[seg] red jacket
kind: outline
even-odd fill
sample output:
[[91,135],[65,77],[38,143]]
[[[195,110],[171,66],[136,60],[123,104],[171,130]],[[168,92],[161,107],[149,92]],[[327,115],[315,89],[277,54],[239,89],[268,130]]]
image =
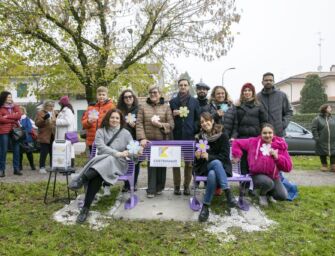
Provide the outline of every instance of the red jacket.
[[[115,106],[112,101],[113,100],[109,99],[103,103],[97,103],[93,106],[89,106],[82,117],[81,121],[82,123],[83,129],[87,130],[86,131],[86,144],[90,146],[91,145],[92,145],[95,138],[96,131],[100,126],[104,116],[110,109],[115,108]],[[99,112],[99,118],[98,116],[97,122],[89,123],[88,120],[88,115],[90,111],[94,110],[94,109]]]
[[259,136],[246,139],[234,139],[232,147],[232,156],[235,158],[241,158],[242,154],[242,150],[247,151],[247,159],[249,167],[249,171],[251,175],[264,174],[268,176],[273,179],[279,179],[279,171],[290,172],[292,169],[292,161],[287,151],[288,147],[284,139],[280,137],[274,136],[271,145],[272,149],[278,150],[278,159],[274,159],[271,155],[266,154],[266,145]]
[[0,134],[9,134],[13,127],[17,127],[19,126],[19,122],[22,114],[18,105],[14,104],[13,103],[11,107],[4,106],[7,104],[5,104],[1,107],[0,108]]

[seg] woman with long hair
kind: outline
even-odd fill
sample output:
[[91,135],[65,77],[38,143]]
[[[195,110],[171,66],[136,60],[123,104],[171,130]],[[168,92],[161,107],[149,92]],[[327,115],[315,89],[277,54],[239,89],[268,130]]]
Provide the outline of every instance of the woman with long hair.
[[[139,106],[137,97],[131,89],[127,89],[123,90],[118,99],[117,107],[122,113],[125,119],[125,129],[127,129],[131,134],[134,140],[136,140],[136,122],[138,111]],[[135,164],[135,178],[134,183],[135,189],[136,191],[137,182],[140,169],[140,163]],[[130,190],[130,185],[128,181],[125,181],[124,187],[122,188],[122,192],[126,192]]]
[[90,160],[83,168],[77,179],[72,180],[69,186],[70,189],[75,190],[80,189],[84,183],[87,184],[84,205],[77,218],[77,223],[83,223],[87,218],[91,204],[96,194],[99,190],[103,181],[113,185],[117,180],[120,175],[124,175],[127,171],[127,157],[133,158],[135,161],[138,155],[131,155],[127,149],[127,146],[133,139],[128,130],[123,128],[124,126],[124,119],[121,111],[117,109],[112,109],[107,112],[101,124],[101,128],[98,129],[96,133],[95,142],[97,149],[98,155]]
[[229,139],[237,137],[237,126],[236,109],[225,87],[219,85],[214,87],[211,93],[210,102],[210,111],[212,114],[216,123],[224,125],[224,130],[227,135]]
[[215,191],[218,185],[224,192],[227,200],[228,207],[236,207],[236,201],[232,194],[228,184],[227,176],[232,176],[232,167],[229,156],[230,149],[230,145],[228,137],[223,131],[223,126],[220,124],[215,124],[213,117],[209,112],[203,112],[200,116],[200,124],[201,128],[200,133],[196,135],[196,141],[203,140],[208,142],[209,148],[206,152],[196,151],[195,154],[195,162],[193,170],[196,175],[207,176],[207,182],[206,191],[204,197],[203,206],[199,215],[199,221],[202,222],[207,221],[209,214],[209,207]]
[[13,103],[12,94],[7,91],[2,91],[0,94],[0,177],[5,177],[6,162],[6,158],[8,149],[8,143],[10,142],[12,143],[13,157],[13,163],[14,175],[22,175],[19,168],[20,150],[19,146],[19,142],[12,138],[10,134],[13,128],[19,126],[19,121],[22,114],[20,110],[19,106]]

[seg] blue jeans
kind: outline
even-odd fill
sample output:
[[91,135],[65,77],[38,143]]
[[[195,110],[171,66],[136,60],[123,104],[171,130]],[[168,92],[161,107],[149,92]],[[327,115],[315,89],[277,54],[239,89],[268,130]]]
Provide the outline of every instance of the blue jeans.
[[227,176],[222,164],[222,162],[218,160],[212,160],[207,166],[208,171],[207,182],[206,191],[204,197],[204,204],[210,205],[211,202],[216,188],[217,184],[224,190],[229,188],[228,183]]
[[8,143],[10,139],[12,143],[13,159],[13,165],[14,171],[18,171],[19,170],[20,150],[19,143],[12,139],[11,138],[9,134],[0,134],[0,170],[3,170],[3,172],[6,168],[6,157],[8,149]]

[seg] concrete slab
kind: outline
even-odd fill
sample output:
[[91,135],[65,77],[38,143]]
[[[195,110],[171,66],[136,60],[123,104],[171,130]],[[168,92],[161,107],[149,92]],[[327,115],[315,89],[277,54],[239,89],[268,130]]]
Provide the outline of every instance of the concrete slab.
[[135,220],[143,219],[150,220],[165,220],[188,221],[197,221],[198,215],[200,213],[191,210],[189,206],[189,196],[178,196],[174,195],[172,189],[164,190],[162,194],[157,196],[153,198],[147,198],[145,189],[139,189],[136,194],[139,198],[139,201],[136,207],[130,210],[124,210],[124,204],[125,200],[130,197],[128,193],[122,193],[119,199],[123,202],[116,207],[112,208],[109,214],[116,218]]

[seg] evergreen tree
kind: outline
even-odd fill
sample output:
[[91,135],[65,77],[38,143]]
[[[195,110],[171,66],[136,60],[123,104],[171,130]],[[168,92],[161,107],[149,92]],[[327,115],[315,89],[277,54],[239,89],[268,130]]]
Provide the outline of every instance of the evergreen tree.
[[317,113],[319,108],[322,104],[326,103],[328,98],[322,85],[322,82],[320,78],[317,74],[312,74],[314,75],[308,75],[305,80],[305,84],[303,88],[300,93],[301,97],[300,99],[301,105],[300,113]]

